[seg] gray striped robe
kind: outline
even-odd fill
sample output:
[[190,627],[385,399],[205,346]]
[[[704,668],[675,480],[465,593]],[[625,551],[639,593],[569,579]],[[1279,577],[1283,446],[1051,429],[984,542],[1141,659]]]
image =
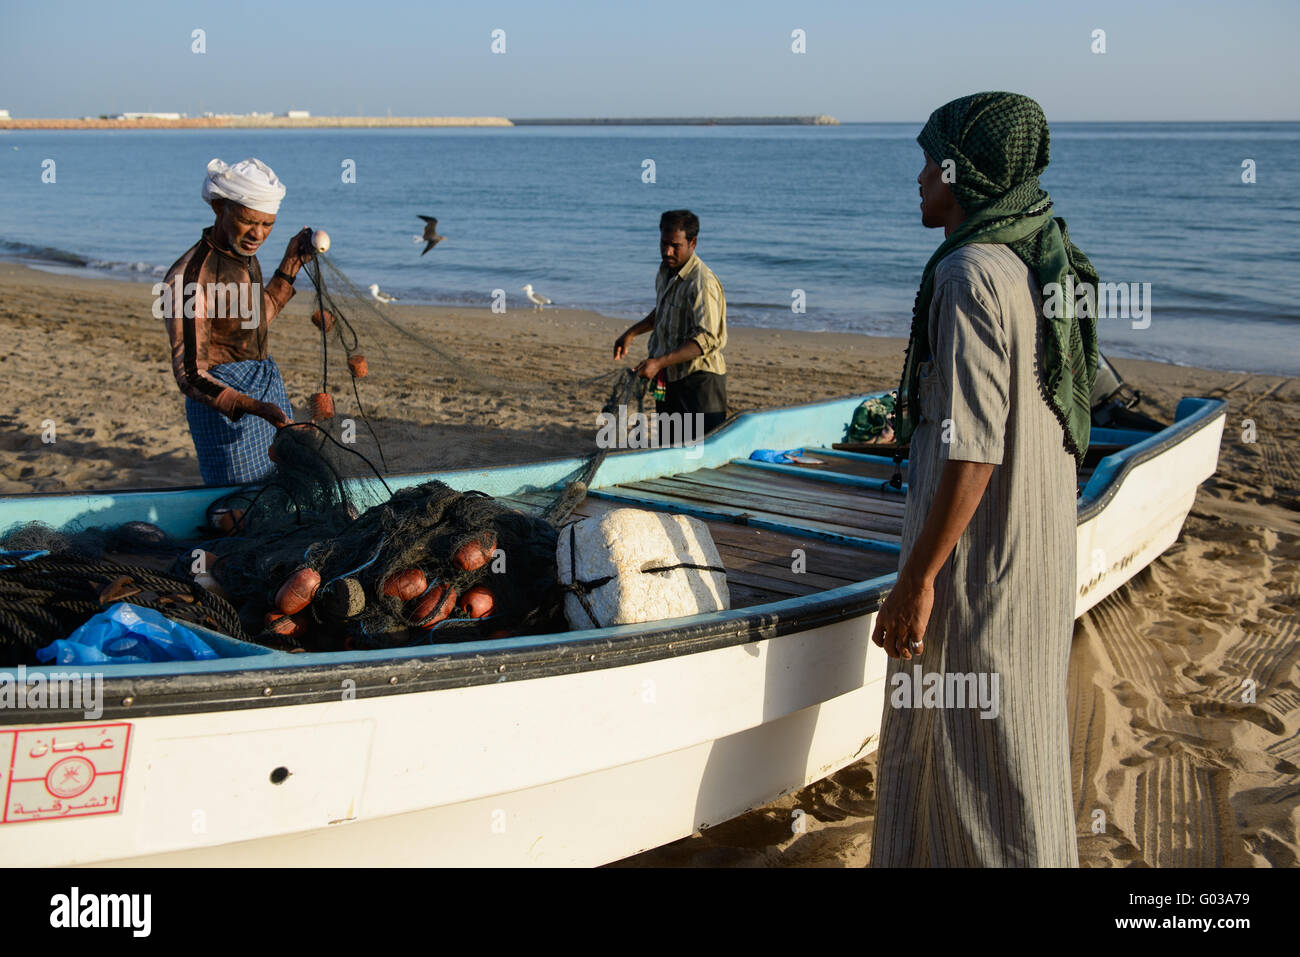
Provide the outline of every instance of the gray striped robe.
[[[1062,445],[1062,430],[1040,392],[1036,377],[1040,291],[1024,263],[1004,245],[967,244],[938,264],[928,326],[933,359],[920,367],[919,406],[922,418],[911,444],[900,570],[927,519],[946,459],[996,464],[979,509],[935,581],[935,603],[920,657],[889,662],[878,762],[877,809],[873,833],[872,866],[1077,866],[1067,714],[1067,669],[1073,622],[1076,552],[1076,475],[1074,459]],[[990,706],[956,693],[973,688],[969,676],[996,695]],[[910,692],[939,680],[942,693],[918,696]]]

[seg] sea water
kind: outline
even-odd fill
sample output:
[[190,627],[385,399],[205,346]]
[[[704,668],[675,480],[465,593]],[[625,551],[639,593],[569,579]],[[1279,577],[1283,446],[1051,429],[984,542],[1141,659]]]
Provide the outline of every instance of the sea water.
[[[501,322],[529,322],[534,316],[520,288],[528,282],[559,306],[589,308],[622,318],[642,317],[653,306],[660,211],[688,206],[702,219],[697,253],[721,278],[732,324],[906,336],[920,270],[943,234],[920,226],[917,175],[922,164],[916,124],[848,124],[836,127],[528,127],[499,129],[98,131],[0,131],[0,256],[44,266],[154,282],[213,219],[198,195],[208,159],[256,156],[269,163],[289,188],[274,231],[260,254],[266,274],[274,268],[286,242],[303,224],[328,229],[333,260],[363,288],[373,282],[405,302],[489,306],[502,289],[508,309]],[[1141,305],[1099,322],[1102,349],[1108,354],[1256,372],[1300,374],[1300,123],[1054,124],[1051,165],[1042,179],[1075,240],[1106,280],[1136,291]],[[447,240],[421,257],[419,213],[436,217]]]

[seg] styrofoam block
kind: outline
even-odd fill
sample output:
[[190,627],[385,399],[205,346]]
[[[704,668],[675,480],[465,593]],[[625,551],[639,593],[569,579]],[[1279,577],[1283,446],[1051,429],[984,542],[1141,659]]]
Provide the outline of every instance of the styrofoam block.
[[730,608],[725,569],[705,522],[686,516],[626,508],[576,522],[562,529],[557,546],[557,570],[561,584],[581,583],[586,604],[572,592],[565,597],[566,616],[572,628],[578,629],[670,619]]

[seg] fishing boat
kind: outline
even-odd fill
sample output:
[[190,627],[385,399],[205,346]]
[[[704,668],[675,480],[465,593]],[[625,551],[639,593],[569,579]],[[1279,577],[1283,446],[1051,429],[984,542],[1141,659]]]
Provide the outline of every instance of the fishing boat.
[[[41,711],[0,708],[0,764],[5,796],[0,855],[12,865],[598,865],[679,839],[825,777],[874,750],[885,696],[886,655],[870,641],[877,610],[896,578],[906,484],[891,486],[892,458],[842,446],[858,397],[738,415],[697,446],[609,453],[576,514],[591,517],[622,506],[688,515],[705,521],[727,569],[731,609],[667,621],[391,650],[290,654],[205,632],[222,657],[213,661],[102,666],[102,714],[91,716],[52,698]],[[1145,567],[1176,540],[1201,482],[1215,472],[1225,415],[1223,400],[1187,397],[1164,428],[1094,428],[1078,501],[1077,614],[1082,614]],[[180,538],[192,532],[222,489],[189,488],[88,494],[32,494],[0,498],[0,530],[35,518],[61,529],[144,520]],[[477,489],[526,509],[541,506],[583,462],[572,459],[388,479],[394,489],[437,478],[460,490]],[[0,670],[0,681],[54,680],[54,673],[93,675],[89,666]],[[804,449],[799,463],[755,461],[755,449]]]

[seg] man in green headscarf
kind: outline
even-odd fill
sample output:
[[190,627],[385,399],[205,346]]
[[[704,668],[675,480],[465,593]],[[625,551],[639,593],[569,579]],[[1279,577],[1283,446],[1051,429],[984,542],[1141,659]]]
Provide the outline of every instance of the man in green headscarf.
[[899,443],[909,444],[908,488],[898,581],[878,614],[873,640],[890,654],[879,756],[872,866],[1078,866],[1070,776],[1066,680],[1075,604],[1076,466],[1087,450],[1091,392],[1098,359],[1095,319],[1083,310],[1045,318],[1043,286],[1055,282],[1096,283],[1096,272],[1068,236],[1038,178],[1048,164],[1048,127],[1039,104],[1019,94],[992,92],[963,97],[934,111],[918,138],[926,159],[920,176],[922,224],[945,230],[945,239],[927,263],[919,289],[894,424]]

